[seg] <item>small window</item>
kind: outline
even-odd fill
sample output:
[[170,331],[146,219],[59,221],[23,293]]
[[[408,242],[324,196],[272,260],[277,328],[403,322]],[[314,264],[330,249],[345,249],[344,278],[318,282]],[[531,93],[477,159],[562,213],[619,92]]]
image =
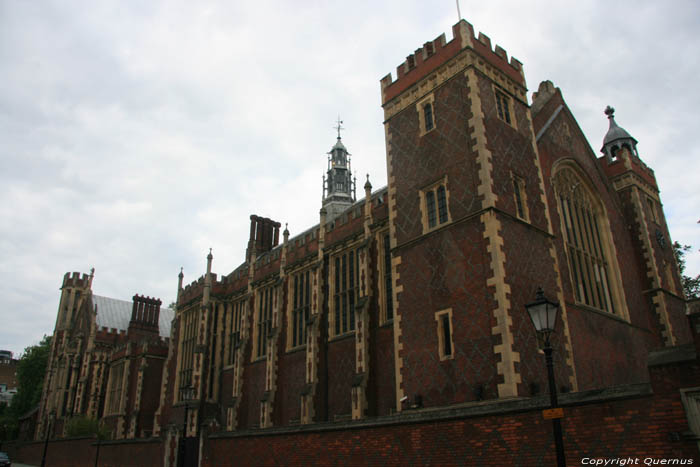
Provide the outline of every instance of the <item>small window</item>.
[[443,224],[449,222],[448,195],[446,188],[445,178],[438,183],[422,191],[421,201],[422,201],[423,219],[424,233],[438,227]]
[[527,221],[529,217],[528,212],[526,198],[525,184],[523,179],[517,176],[513,175],[513,182],[514,196],[516,216],[521,219]]
[[437,221],[436,217],[435,200],[435,194],[433,190],[429,190],[431,191],[426,192],[426,199],[428,215],[428,224],[430,228],[436,227]]
[[495,93],[496,97],[497,110],[499,118],[508,124],[512,124],[511,115],[510,102],[510,98],[502,92],[497,90]]
[[440,185],[437,189],[438,213],[438,217],[440,224],[447,222],[447,207],[446,194],[444,185]]
[[647,202],[650,214],[651,219],[654,223],[659,224],[659,218],[658,213],[656,208],[656,204],[652,198],[648,197],[647,198]]
[[423,107],[425,123],[426,132],[432,130],[434,126],[433,117],[432,104],[430,103],[426,103]]
[[610,154],[611,152],[611,159],[612,161],[616,161],[617,159],[618,146],[613,146],[611,149]]
[[452,326],[452,313],[450,308],[436,313],[435,316],[437,322],[438,342],[438,348],[440,360],[452,359],[454,354]]
[[434,95],[430,94],[422,99],[416,104],[416,108],[419,119],[419,128],[420,136],[422,136],[436,128],[436,119],[435,112]]

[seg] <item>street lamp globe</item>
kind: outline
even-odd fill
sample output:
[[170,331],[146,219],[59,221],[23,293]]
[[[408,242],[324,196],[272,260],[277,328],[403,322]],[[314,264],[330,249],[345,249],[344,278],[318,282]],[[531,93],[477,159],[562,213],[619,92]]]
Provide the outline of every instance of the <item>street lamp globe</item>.
[[559,304],[546,298],[541,287],[539,287],[536,293],[536,297],[534,301],[525,305],[530,317],[537,332],[541,332],[547,337],[554,330]]

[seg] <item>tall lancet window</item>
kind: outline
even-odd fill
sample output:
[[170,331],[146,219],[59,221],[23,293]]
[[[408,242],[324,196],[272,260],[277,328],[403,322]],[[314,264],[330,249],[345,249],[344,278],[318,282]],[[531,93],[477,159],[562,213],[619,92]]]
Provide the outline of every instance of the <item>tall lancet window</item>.
[[607,219],[600,200],[589,189],[587,185],[572,167],[566,166],[556,172],[553,182],[556,193],[571,280],[575,298],[578,303],[600,310],[619,315],[625,315],[621,301],[618,283],[618,276]]

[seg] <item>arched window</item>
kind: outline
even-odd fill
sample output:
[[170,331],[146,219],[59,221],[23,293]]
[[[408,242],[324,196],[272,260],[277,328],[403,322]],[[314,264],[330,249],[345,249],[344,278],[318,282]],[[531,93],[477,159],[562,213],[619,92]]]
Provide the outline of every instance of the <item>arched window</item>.
[[622,294],[618,292],[620,290],[617,270],[607,219],[599,199],[571,166],[564,166],[554,174],[553,180],[562,227],[562,231],[574,294],[576,301],[590,307],[618,315],[625,316]]

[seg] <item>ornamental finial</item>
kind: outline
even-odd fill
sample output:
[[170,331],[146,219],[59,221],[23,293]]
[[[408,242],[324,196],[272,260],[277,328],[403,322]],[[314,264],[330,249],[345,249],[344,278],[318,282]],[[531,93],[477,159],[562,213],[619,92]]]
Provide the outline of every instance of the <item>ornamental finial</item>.
[[341,139],[340,132],[341,130],[345,130],[344,129],[342,126],[343,121],[339,119],[341,118],[338,116],[337,122],[337,126],[333,127],[337,130],[338,134],[337,139],[339,140]]

